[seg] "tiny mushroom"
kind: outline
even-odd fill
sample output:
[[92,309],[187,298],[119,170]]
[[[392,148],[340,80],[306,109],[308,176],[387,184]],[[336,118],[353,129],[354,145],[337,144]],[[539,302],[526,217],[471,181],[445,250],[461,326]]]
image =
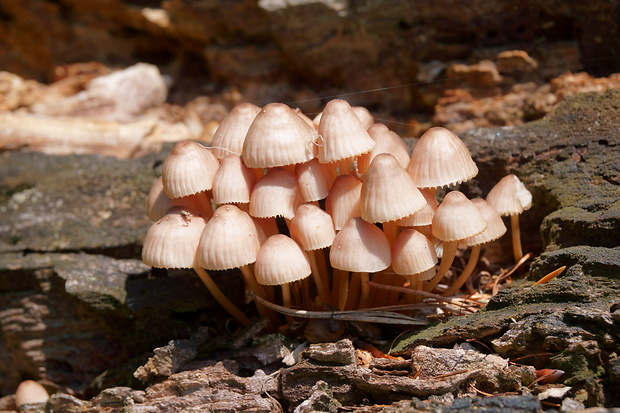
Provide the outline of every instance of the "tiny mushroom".
[[261,109],[257,106],[250,103],[240,103],[233,108],[228,115],[223,118],[212,139],[213,154],[220,160],[227,156],[232,154],[241,156],[246,135],[250,126]]
[[223,293],[207,272],[201,267],[198,261],[198,248],[202,232],[206,224],[206,220],[190,210],[174,206],[166,215],[150,227],[146,235],[142,252],[142,261],[147,265],[158,268],[193,268],[216,300],[232,315],[245,326],[251,322]]
[[515,174],[510,174],[501,179],[491,190],[486,197],[486,201],[502,216],[510,216],[513,248],[513,252],[516,263],[523,257],[520,232],[519,219],[519,215],[524,211],[530,209],[532,202],[532,195]]
[[20,383],[17,388],[15,394],[15,403],[17,407],[21,409],[22,406],[34,404],[45,403],[48,401],[50,397],[48,392],[39,382],[32,380],[25,380]]
[[[257,281],[262,285],[271,286],[281,285],[283,305],[291,309],[292,306],[290,284],[296,281],[302,280],[308,277],[311,273],[311,265],[308,256],[299,245],[291,238],[283,234],[277,234],[268,238],[259,250],[255,264],[255,273]],[[290,315],[287,319],[290,325],[292,321]]]
[[447,129],[442,127],[434,127],[427,130],[416,143],[413,149],[407,171],[418,188],[437,188],[457,184],[468,180],[477,175],[478,169],[467,148],[457,136]]
[[447,273],[454,259],[459,242],[464,239],[480,233],[485,229],[487,224],[479,210],[475,206],[464,194],[458,191],[452,191],[447,194],[435,212],[432,223],[432,233],[435,237],[443,242],[443,252],[441,262],[436,274],[425,288],[427,291],[431,291]]
[[[358,308],[365,308],[368,302],[369,294],[369,273],[381,271],[389,267],[391,259],[390,246],[388,239],[379,228],[357,216],[357,218],[350,219],[335,237],[330,250],[330,262],[334,268],[344,271],[350,271],[355,273],[361,278],[361,293]],[[338,285],[339,296],[338,307],[344,309],[349,284],[340,279],[342,284]]]
[[471,252],[468,262],[460,275],[449,287],[443,294],[445,296],[450,296],[457,292],[465,283],[475,268],[480,255],[481,245],[495,240],[499,238],[506,232],[506,228],[500,216],[495,209],[490,206],[484,199],[476,198],[471,200],[481,213],[487,224],[486,229],[479,234],[461,240],[461,245],[468,246],[472,246]]
[[[335,235],[332,218],[324,211],[315,205],[309,204],[303,204],[298,207],[294,217],[291,222],[290,227],[291,236],[307,253],[310,260],[313,276],[319,298],[323,303],[328,303],[329,299],[327,288],[327,272],[324,260],[322,260],[322,269],[319,268],[315,251],[332,246]],[[319,256],[322,256],[322,251],[319,251]]]

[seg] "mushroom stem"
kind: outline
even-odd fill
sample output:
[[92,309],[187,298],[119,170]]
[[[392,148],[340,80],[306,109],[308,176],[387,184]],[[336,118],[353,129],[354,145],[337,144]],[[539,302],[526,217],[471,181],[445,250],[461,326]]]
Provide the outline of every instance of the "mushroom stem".
[[369,291],[369,272],[357,272],[358,276],[360,277],[361,289],[360,300],[358,305],[358,309],[366,308],[368,307]]
[[383,229],[384,232],[387,237],[390,244],[391,245],[393,245],[396,238],[398,234],[398,226],[395,221],[387,221],[389,222],[384,222],[382,223]]
[[467,265],[459,276],[452,284],[443,294],[443,296],[451,296],[455,294],[466,282],[469,277],[473,272],[478,262],[481,248],[481,244],[472,246],[472,247],[469,259]]
[[202,281],[219,304],[241,323],[245,326],[249,325],[250,321],[245,314],[226,297],[206,271],[200,267],[195,267],[194,269]]
[[349,285],[349,275],[348,271],[339,270],[334,268],[334,286],[333,291],[335,295],[334,300],[336,303],[338,309],[344,310],[345,305],[347,300]]
[[522,258],[523,254],[522,250],[520,233],[519,216],[518,214],[510,215],[513,248],[513,252],[516,263]]
[[[281,285],[283,306],[287,308],[292,308],[291,303],[291,297],[290,284],[286,283]],[[292,316],[290,315],[286,315],[286,319],[288,324],[291,325],[294,321]]]
[[196,199],[199,205],[200,213],[205,218],[211,218],[213,215],[213,209],[210,197],[207,191],[203,191],[196,194]]
[[455,256],[458,245],[458,240],[454,241],[444,241],[443,246],[443,253],[441,261],[436,273],[434,277],[430,280],[425,289],[427,292],[431,292],[434,288],[441,280],[445,276],[452,264]]
[[360,301],[361,289],[361,279],[355,276],[351,276],[349,282],[349,286],[347,299],[344,310],[353,310],[357,309]]
[[309,258],[313,277],[319,298],[322,303],[329,303],[329,298],[323,282],[324,281],[321,273],[319,270],[316,257],[315,251],[311,250],[310,251],[306,251]]
[[[258,283],[252,271],[248,265],[243,265],[245,266],[240,267],[241,272],[249,288],[254,291],[257,296],[264,299],[268,300],[265,289],[262,285]],[[277,327],[279,324],[278,317],[276,313],[262,305],[256,302],[256,306],[258,311],[260,315],[271,322],[273,327]]]

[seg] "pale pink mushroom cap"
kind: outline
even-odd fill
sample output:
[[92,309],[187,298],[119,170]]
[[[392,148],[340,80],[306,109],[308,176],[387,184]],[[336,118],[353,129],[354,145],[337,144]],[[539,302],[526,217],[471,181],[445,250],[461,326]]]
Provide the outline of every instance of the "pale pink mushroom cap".
[[434,197],[433,193],[427,189],[420,190],[427,203],[421,210],[413,214],[400,219],[396,221],[396,225],[407,227],[416,227],[430,225],[432,224],[432,219],[439,204]]
[[151,226],[147,232],[142,251],[142,261],[147,265],[158,268],[194,268],[198,266],[198,257],[197,253],[201,235],[206,224],[206,220],[186,209],[179,207],[173,207],[165,216]]
[[221,160],[219,168],[215,176],[212,190],[213,200],[217,205],[233,203],[249,203],[252,190],[257,180],[256,175],[253,171],[243,164],[241,157],[236,155],[228,155]]
[[352,109],[364,127],[368,130],[374,123],[374,118],[373,116],[368,109],[362,106],[353,106]]
[[430,240],[421,233],[413,229],[404,229],[397,237],[392,247],[392,268],[397,274],[404,275],[410,275],[424,273],[431,276],[423,279],[432,278],[433,273],[425,273],[437,264],[438,260],[433,244]]
[[216,209],[212,217],[205,226],[202,232],[198,249],[199,263],[201,267],[212,270],[225,270],[239,267],[255,262],[261,242],[256,226],[249,215],[234,205],[223,205]]
[[468,180],[477,175],[478,169],[467,148],[458,137],[446,128],[434,127],[426,131],[414,146],[407,171],[418,188],[437,188],[460,183]]
[[478,209],[484,218],[487,224],[486,229],[481,233],[465,239],[460,242],[463,245],[472,246],[487,243],[496,240],[506,233],[507,229],[501,217],[497,211],[484,200],[479,198],[476,198],[471,200],[471,201]]
[[166,196],[163,190],[163,182],[162,177],[159,177],[152,186],[146,202],[147,215],[151,221],[156,221],[162,218],[172,206],[182,206],[196,211],[200,209],[200,204],[193,195],[171,199]]
[[478,234],[485,230],[487,224],[484,218],[476,206],[462,193],[458,191],[452,191],[447,194],[435,212],[432,223],[432,235],[442,241],[455,241],[464,239]]
[[332,219],[330,215],[315,205],[309,204],[303,204],[298,207],[294,217],[289,226],[291,237],[301,245],[304,250],[309,251],[329,247],[332,243],[336,234],[334,228]]
[[299,245],[292,239],[282,234],[277,234],[268,238],[260,249],[254,267],[256,279],[261,285],[280,285],[300,280],[308,277],[311,273],[311,267],[309,259],[307,255]]
[[386,269],[390,264],[391,259],[390,246],[389,242],[384,232],[374,225],[359,217],[349,220],[343,228],[337,233],[330,249],[330,260],[332,267],[345,271],[360,272],[376,272]]
[[256,117],[249,129],[244,142],[242,155],[245,165],[251,168],[269,168],[296,164],[306,162],[316,157],[317,148],[316,143],[317,131],[299,116],[289,107],[280,103],[270,103],[263,108]]
[[328,166],[319,162],[317,158],[315,158],[305,163],[296,165],[295,169],[299,190],[304,202],[311,202],[323,199],[328,195],[332,183]]
[[170,198],[182,197],[210,190],[219,165],[218,161],[209,149],[193,141],[187,140],[176,143],[171,151],[164,160],[162,174],[164,193]]
[[287,219],[292,219],[299,200],[297,185],[297,181],[295,175],[283,168],[272,168],[262,178],[258,180],[251,194],[249,212],[251,216],[259,218],[265,218],[282,216]]
[[33,380],[25,380],[20,383],[17,388],[15,392],[15,403],[18,408],[21,406],[31,404],[46,403],[50,398],[49,394],[45,388],[39,383]]
[[486,197],[486,201],[502,216],[517,215],[530,208],[532,203],[532,195],[518,178],[515,174],[511,174],[504,177],[494,186]]
[[403,169],[407,168],[410,158],[406,144],[403,139],[394,132],[387,128],[384,124],[376,123],[371,126],[367,131],[376,144],[375,148],[368,153],[359,156],[357,160],[357,168],[359,173],[365,174],[373,158],[381,153],[388,153],[394,156]]
[[363,178],[360,199],[361,214],[362,218],[369,222],[384,222],[393,221],[410,215],[424,208],[428,204],[405,170],[401,167],[396,159],[390,154],[382,153],[375,157]]
[[235,106],[231,111],[221,122],[212,139],[213,154],[220,160],[227,156],[232,154],[241,156],[246,135],[251,124],[261,109],[257,106],[250,103],[242,103]]
[[327,103],[321,115],[318,131],[323,140],[323,144],[319,146],[319,161],[323,163],[329,163],[359,156],[372,150],[376,145],[368,133],[366,129],[351,107],[345,100],[335,99]]
[[353,176],[348,175],[339,175],[335,180],[325,201],[325,208],[332,218],[335,230],[339,230],[352,218],[361,216],[360,202],[360,198],[362,186],[362,182]]

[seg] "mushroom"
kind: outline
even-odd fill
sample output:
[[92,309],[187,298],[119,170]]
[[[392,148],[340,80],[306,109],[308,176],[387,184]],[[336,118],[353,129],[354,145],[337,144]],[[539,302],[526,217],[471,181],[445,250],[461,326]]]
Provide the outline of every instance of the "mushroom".
[[364,126],[351,107],[346,101],[339,99],[334,99],[327,103],[321,115],[318,131],[323,140],[323,144],[319,146],[318,157],[320,162],[327,163],[340,162],[340,174],[345,174],[349,173],[352,160],[356,157],[372,150],[376,144],[369,134]]
[[515,174],[510,174],[501,179],[491,190],[486,197],[486,201],[502,216],[510,216],[513,250],[514,259],[517,263],[523,256],[520,233],[519,216],[522,212],[529,209],[532,203],[532,195],[518,178]]
[[[263,285],[272,286],[281,285],[283,305],[291,309],[292,304],[291,299],[290,284],[294,282],[307,278],[311,273],[311,267],[309,259],[307,255],[303,250],[294,240],[283,234],[277,234],[268,238],[259,250],[255,264],[255,273],[257,281]],[[290,325],[293,321],[291,317],[286,317]]]
[[38,382],[33,380],[25,380],[20,383],[17,388],[15,394],[15,403],[18,408],[20,408],[25,405],[45,403],[49,400],[50,396],[46,389]]
[[360,198],[362,186],[362,182],[352,175],[348,174],[344,175],[339,175],[334,182],[325,200],[325,209],[332,218],[334,223],[334,228],[338,231],[352,218],[361,216],[360,202]]
[[416,143],[413,149],[407,171],[418,188],[437,188],[457,184],[468,180],[477,175],[478,169],[467,148],[457,136],[447,129],[442,127],[434,127],[427,130]]
[[201,203],[196,194],[172,199],[167,197],[163,190],[163,181],[161,175],[154,183],[150,190],[146,203],[147,215],[151,221],[155,222],[160,219],[166,214],[168,210],[174,206],[179,206],[186,207],[193,210],[199,210]]
[[372,223],[383,222],[383,228],[391,245],[397,234],[397,225],[395,221],[419,211],[427,205],[427,201],[415,185],[408,174],[399,164],[395,157],[390,154],[384,153],[375,156],[362,180],[362,187],[360,197],[360,207],[362,219]]
[[198,199],[201,203],[199,213],[206,217],[210,217],[212,213],[211,199],[206,192],[212,189],[213,181],[219,165],[218,161],[209,149],[193,141],[185,140],[177,143],[166,157],[163,164],[162,173],[163,189],[166,196],[172,199],[197,194]]
[[457,292],[465,283],[475,268],[480,256],[481,245],[491,242],[501,237],[506,231],[506,227],[497,211],[493,208],[484,200],[479,198],[470,200],[478,209],[484,218],[487,224],[486,229],[479,234],[466,238],[460,242],[461,245],[472,247],[468,261],[462,272],[456,280],[452,282],[448,289],[444,292],[443,296],[450,296]]
[[[355,272],[361,279],[361,293],[358,308],[365,308],[368,302],[369,292],[369,273],[381,271],[389,267],[391,259],[390,246],[388,239],[379,228],[357,216],[357,218],[350,219],[335,237],[330,250],[330,261],[333,267],[341,270]],[[348,285],[341,280],[342,284],[338,286],[339,290],[338,308],[344,309],[347,297]]]
[[241,103],[232,108],[228,115],[223,118],[212,138],[212,143],[213,153],[217,159],[221,160],[227,156],[232,154],[241,156],[246,135],[250,126],[261,109],[257,106],[250,103]]
[[304,202],[311,202],[320,200],[326,198],[332,185],[332,182],[329,169],[326,164],[320,163],[317,158],[315,158],[305,163],[295,165],[295,172],[299,190]]
[[485,229],[487,224],[482,215],[472,202],[462,193],[458,191],[452,191],[447,194],[435,212],[432,222],[432,233],[435,237],[443,242],[443,252],[441,262],[436,274],[429,282],[425,289],[430,292],[445,275],[451,266],[455,256],[459,241],[480,233]]
[[392,260],[392,268],[396,274],[408,277],[410,281],[410,288],[415,289],[422,290],[423,281],[432,279],[435,274],[435,266],[438,261],[433,244],[429,239],[417,230],[409,228],[404,230],[399,234],[391,248]]
[[[260,237],[255,224],[247,213],[232,205],[222,205],[214,212],[213,216],[206,224],[201,234],[198,249],[198,262],[200,266],[208,270],[227,270],[235,268],[239,268],[245,280],[247,286],[253,290],[259,297],[267,299],[267,295],[262,285],[258,283],[249,265],[255,262],[261,245]],[[264,317],[271,320],[273,324],[278,325],[273,313],[264,307],[258,304],[258,312]]]
[[300,117],[287,105],[279,103],[270,103],[259,112],[249,128],[244,142],[242,155],[244,163],[251,168],[270,168],[297,164],[306,162],[316,157],[316,147],[317,131]]
[[219,168],[215,175],[212,189],[213,201],[218,205],[234,203],[239,204],[249,204],[250,200],[250,195],[257,181],[255,173],[251,169],[244,165],[240,156],[236,155],[228,155],[221,160]]
[[394,156],[403,169],[407,168],[410,158],[407,146],[405,142],[399,135],[392,131],[383,124],[377,123],[368,128],[368,132],[372,139],[376,142],[376,146],[368,153],[360,155],[357,160],[357,172],[360,174],[365,174],[370,164],[374,157],[381,153],[388,153]]
[[249,212],[251,216],[259,218],[274,218],[280,216],[289,220],[293,218],[297,206],[299,202],[299,197],[297,187],[297,181],[294,175],[284,168],[273,168],[268,171],[267,174],[257,181],[250,196]]
[[309,257],[313,276],[317,290],[318,296],[322,303],[329,303],[329,298],[327,287],[327,271],[325,267],[321,272],[318,265],[315,251],[331,246],[335,236],[335,232],[332,219],[327,213],[316,206],[311,204],[303,204],[298,207],[294,217],[290,224],[290,233],[292,238],[305,250]]
[[208,289],[219,304],[244,325],[249,325],[250,321],[223,293],[209,275],[200,265],[198,259],[198,248],[202,232],[206,224],[206,220],[190,210],[174,206],[164,217],[152,225],[147,232],[142,251],[142,261],[147,265],[158,268],[193,268]]

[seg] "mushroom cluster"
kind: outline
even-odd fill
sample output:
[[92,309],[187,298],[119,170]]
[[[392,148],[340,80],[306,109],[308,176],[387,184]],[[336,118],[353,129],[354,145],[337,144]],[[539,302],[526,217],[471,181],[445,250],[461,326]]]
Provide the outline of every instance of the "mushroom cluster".
[[[342,310],[376,308],[419,299],[401,296],[388,287],[401,287],[452,296],[458,292],[475,269],[482,245],[500,237],[507,231],[499,214],[513,215],[530,207],[531,195],[513,174],[506,178],[489,195],[488,203],[481,199],[470,200],[460,191],[449,191],[440,204],[435,197],[438,188],[453,186],[473,178],[479,171],[462,141],[449,130],[439,127],[430,128],[417,142],[410,156],[404,140],[384,125],[376,123],[368,111],[338,98],[329,102],[314,120],[282,103],[271,103],[262,108],[246,103],[236,106],[220,125],[209,148],[192,141],[177,142],[163,163],[162,175],[153,186],[147,202],[148,215],[155,222],[148,231],[143,248],[143,262],[159,268],[193,268],[217,301],[242,324],[247,325],[250,318],[224,295],[207,271],[239,268],[246,288],[262,299],[256,301],[258,313],[270,321],[273,328],[278,327],[281,317],[263,303],[279,303],[288,308],[319,309],[325,305]],[[470,260],[460,275],[450,270],[458,248],[471,248]],[[519,235],[515,226],[513,236],[517,244]],[[520,244],[515,247],[515,258],[520,251]]]

